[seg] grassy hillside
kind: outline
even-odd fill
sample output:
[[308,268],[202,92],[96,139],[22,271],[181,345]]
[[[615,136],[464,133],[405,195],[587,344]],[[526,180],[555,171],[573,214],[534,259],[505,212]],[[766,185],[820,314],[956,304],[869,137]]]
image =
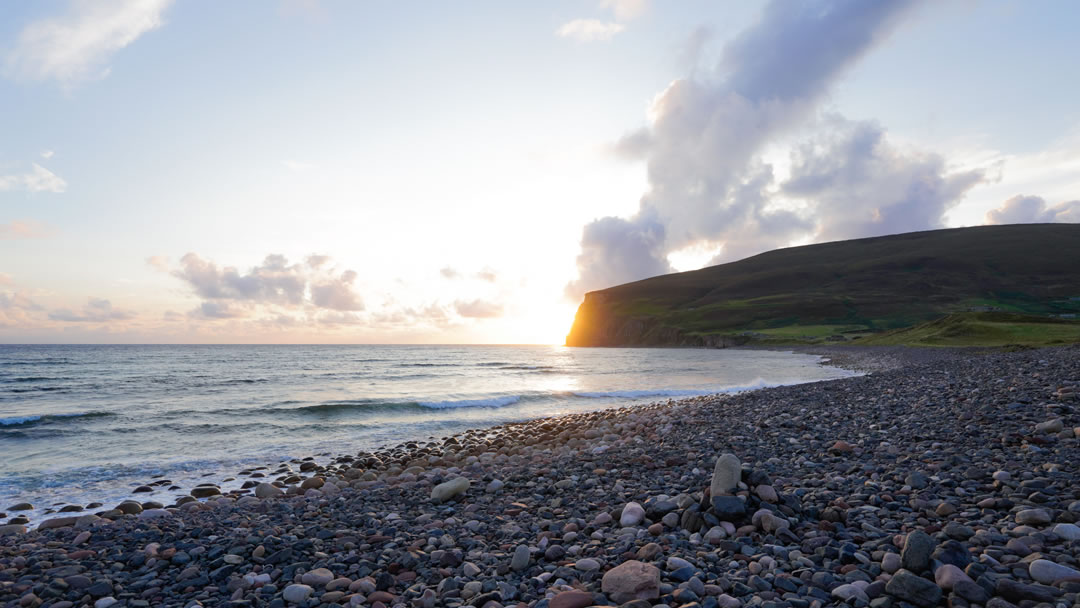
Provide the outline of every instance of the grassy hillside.
[[1080,314],[1080,224],[1043,224],[976,227],[931,231],[779,249],[739,261],[694,271],[660,276],[587,294],[566,342],[570,345],[665,345],[688,344],[720,345],[739,340],[794,342],[849,338],[919,325],[961,311],[996,311],[1041,316]]
[[867,337],[860,340],[860,344],[883,345],[938,346],[1006,346],[1010,345],[1039,346],[1080,342],[1080,321],[1007,313],[982,312],[978,313],[956,313],[934,321],[907,328]]

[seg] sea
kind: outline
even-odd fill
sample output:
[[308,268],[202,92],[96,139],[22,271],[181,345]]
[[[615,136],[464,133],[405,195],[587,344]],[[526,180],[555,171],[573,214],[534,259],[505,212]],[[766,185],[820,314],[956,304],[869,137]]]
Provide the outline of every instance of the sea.
[[[132,488],[163,477],[187,489],[208,478],[217,481],[246,467],[319,454],[350,453],[537,417],[845,377],[853,373],[823,364],[821,356],[759,350],[572,348],[558,346],[120,345],[0,345],[0,513],[19,501],[35,504],[32,520],[61,505],[102,502],[109,506],[132,497]],[[169,503],[182,492],[161,489],[135,498]]]

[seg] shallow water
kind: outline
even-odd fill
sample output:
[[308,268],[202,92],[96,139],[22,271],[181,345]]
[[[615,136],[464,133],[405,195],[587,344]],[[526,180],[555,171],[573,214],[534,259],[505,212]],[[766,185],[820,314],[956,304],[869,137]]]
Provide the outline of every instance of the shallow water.
[[[40,508],[63,502],[115,501],[129,496],[133,487],[162,475],[188,488],[204,475],[234,474],[239,467],[325,452],[345,453],[523,419],[637,403],[842,377],[851,372],[821,365],[818,356],[777,352],[692,349],[603,349],[532,346],[0,346],[0,512],[16,502],[30,501]],[[167,501],[173,495],[162,494],[137,496]]]

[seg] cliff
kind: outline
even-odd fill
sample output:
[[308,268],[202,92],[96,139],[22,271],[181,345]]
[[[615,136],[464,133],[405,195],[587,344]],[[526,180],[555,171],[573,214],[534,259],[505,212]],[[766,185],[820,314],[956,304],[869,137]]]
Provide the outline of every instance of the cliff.
[[685,346],[728,347],[752,341],[841,341],[857,336],[917,325],[959,311],[999,311],[1048,316],[1080,314],[1080,224],[1043,224],[1033,225],[987,226],[930,231],[779,249],[734,262],[693,271],[660,276],[585,294],[565,343],[571,346]]

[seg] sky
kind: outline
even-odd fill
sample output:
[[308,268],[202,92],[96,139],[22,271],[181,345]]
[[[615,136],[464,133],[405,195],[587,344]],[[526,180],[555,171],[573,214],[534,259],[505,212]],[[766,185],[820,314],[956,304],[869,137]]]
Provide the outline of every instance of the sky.
[[294,0],[209,3],[186,0],[46,0],[0,4],[0,343],[562,343],[584,292],[664,273],[732,261],[778,247],[938,228],[993,223],[1080,222],[1080,78],[1072,77],[1080,51],[1080,4],[1068,1],[881,0],[736,1],[558,0],[531,3]]

